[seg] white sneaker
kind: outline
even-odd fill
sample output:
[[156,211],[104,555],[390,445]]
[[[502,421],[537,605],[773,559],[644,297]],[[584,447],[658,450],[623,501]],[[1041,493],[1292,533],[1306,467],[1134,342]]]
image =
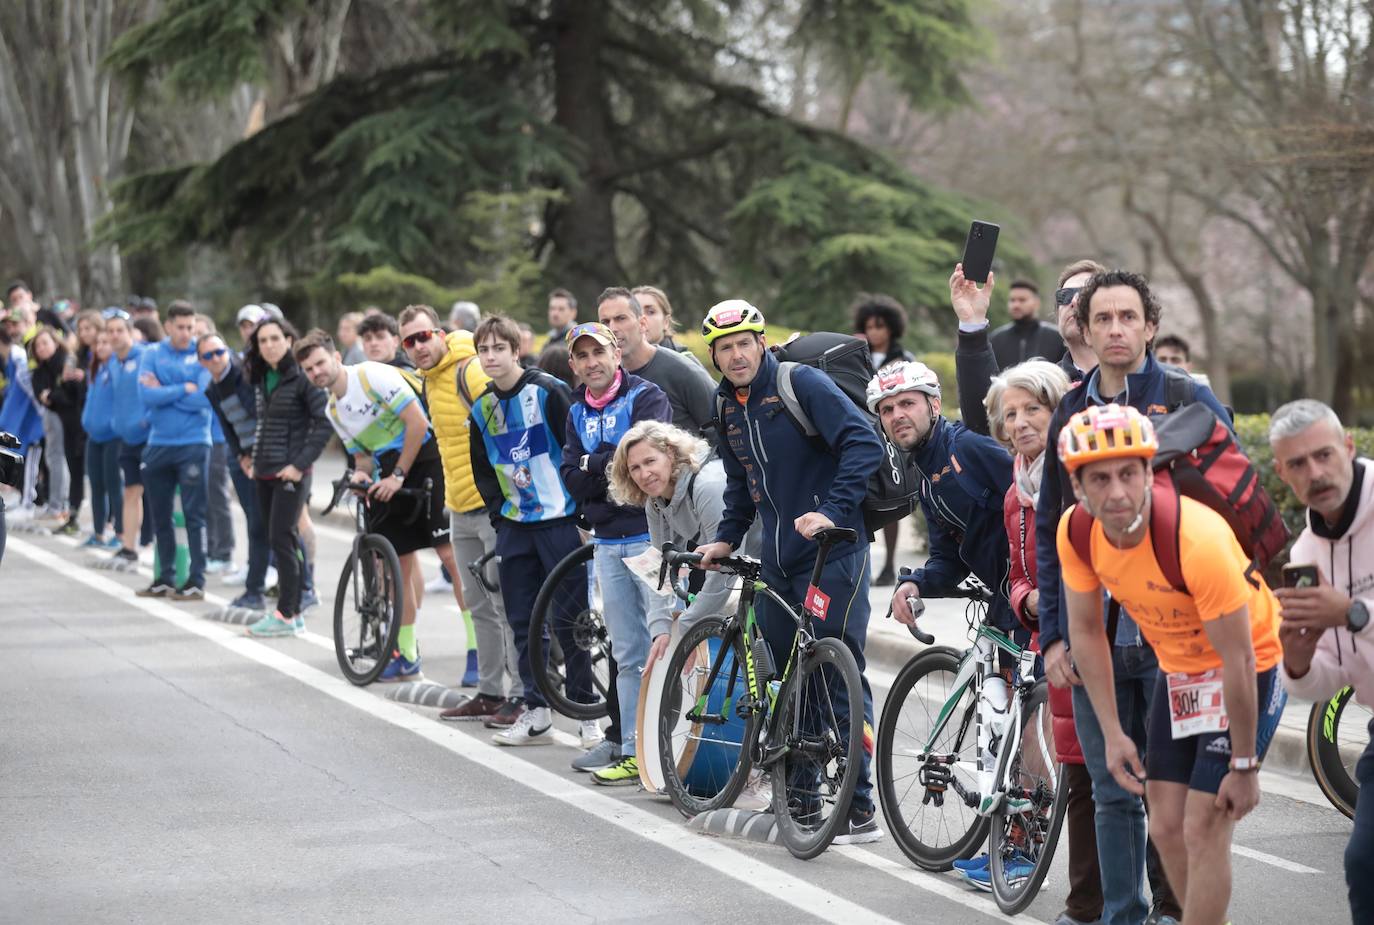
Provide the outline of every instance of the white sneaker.
[[772,804],[772,793],[771,776],[755,770],[750,772],[750,779],[733,804],[733,808],[754,812],[761,812],[768,811]]
[[492,740],[495,744],[505,746],[523,746],[548,745],[553,743],[550,710],[546,707],[538,707],[525,711],[512,726],[492,736]]
[[592,749],[601,743],[604,739],[604,735],[596,720],[585,720],[580,723],[579,731],[581,746],[584,750]]
[[208,559],[205,566],[205,574],[222,574],[229,573],[234,571],[232,562],[229,560]]
[[[247,566],[245,565],[233,570],[226,570],[221,576],[221,583],[227,586],[242,586],[246,584],[247,572]],[[210,570],[207,562],[207,572]]]
[[453,586],[451,582],[445,578],[442,572],[433,579],[426,583],[425,590],[426,594],[440,593],[451,594]]

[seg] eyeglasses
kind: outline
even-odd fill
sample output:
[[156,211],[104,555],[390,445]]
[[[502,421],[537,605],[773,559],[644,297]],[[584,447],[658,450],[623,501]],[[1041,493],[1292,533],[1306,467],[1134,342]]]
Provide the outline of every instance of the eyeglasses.
[[204,361],[209,361],[215,359],[224,355],[228,352],[226,348],[220,348],[200,354],[200,359]]
[[101,314],[102,318],[107,321],[113,319],[129,320],[131,316],[128,312],[122,309],[113,307],[103,310]]
[[433,338],[437,336],[441,336],[445,333],[440,329],[430,329],[416,332],[405,337],[402,341],[403,346],[407,349],[414,348],[416,345],[429,342]]
[[1062,306],[1066,306],[1070,304],[1083,287],[1063,287],[1055,291],[1055,300],[1057,305]]

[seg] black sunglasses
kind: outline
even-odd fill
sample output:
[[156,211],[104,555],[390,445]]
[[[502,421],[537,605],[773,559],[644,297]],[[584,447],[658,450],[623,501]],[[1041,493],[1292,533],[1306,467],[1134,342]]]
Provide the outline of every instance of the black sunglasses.
[[437,329],[430,329],[416,332],[405,337],[402,341],[403,346],[408,349],[414,348],[417,344],[426,343],[436,336],[441,336],[444,332]]
[[207,361],[220,357],[227,353],[227,348],[220,348],[200,354],[200,359]]
[[1057,305],[1062,306],[1066,306],[1070,304],[1083,287],[1063,287],[1055,291],[1055,300]]

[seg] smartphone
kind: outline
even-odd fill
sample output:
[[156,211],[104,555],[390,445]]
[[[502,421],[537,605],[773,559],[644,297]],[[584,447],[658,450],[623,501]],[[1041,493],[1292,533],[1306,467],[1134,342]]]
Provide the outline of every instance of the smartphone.
[[1316,587],[1319,583],[1319,575],[1316,565],[1303,565],[1289,564],[1282,567],[1282,576],[1284,587],[1289,588],[1297,588]]
[[981,284],[986,282],[991,271],[1000,229],[997,224],[974,220],[971,224],[961,261],[965,278]]

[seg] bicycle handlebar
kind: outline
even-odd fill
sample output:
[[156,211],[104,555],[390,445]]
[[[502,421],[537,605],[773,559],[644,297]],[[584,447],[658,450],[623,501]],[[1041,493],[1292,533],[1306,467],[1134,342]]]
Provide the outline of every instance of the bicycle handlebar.
[[[433,480],[427,477],[419,487],[402,487],[392,494],[392,500],[402,497],[424,502],[413,506],[411,513],[401,522],[407,525],[414,523],[423,511],[427,520],[429,513],[429,505],[433,489]],[[375,483],[370,479],[359,482],[354,481],[348,473],[330,483],[334,489],[334,494],[322,514],[327,515],[335,509],[347,491],[351,491],[366,499],[371,497],[367,493]]]
[[[971,576],[950,592],[940,596],[946,598],[962,598],[989,605],[996,597],[980,583],[969,585],[967,581],[976,579]],[[910,594],[906,599],[914,618],[919,619],[924,613],[926,605],[924,599],[915,594]],[[932,645],[936,641],[934,636],[921,630],[914,624],[906,627],[912,636],[925,645]],[[899,588],[901,583],[901,577],[912,574],[912,569],[903,566],[899,571]],[[890,607],[886,617],[892,618],[892,611]]]

